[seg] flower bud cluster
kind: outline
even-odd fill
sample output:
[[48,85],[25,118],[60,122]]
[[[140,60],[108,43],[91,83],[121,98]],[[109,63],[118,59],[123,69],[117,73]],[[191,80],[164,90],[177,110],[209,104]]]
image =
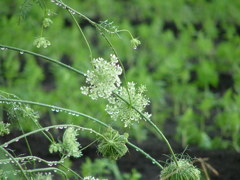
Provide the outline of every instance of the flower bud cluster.
[[55,143],[50,145],[49,150],[50,153],[59,152],[68,156],[72,156],[77,158],[82,156],[82,152],[80,150],[81,146],[77,141],[76,135],[77,137],[77,130],[73,129],[75,128],[70,127],[64,132],[63,139],[62,143]]
[[42,48],[46,48],[51,45],[50,41],[48,40],[44,37],[40,37],[36,39],[35,39],[33,43],[37,48],[44,47]]
[[8,127],[11,125],[9,123],[5,123],[1,121],[0,122],[0,136],[4,136],[5,134],[9,134],[9,132],[10,132]]

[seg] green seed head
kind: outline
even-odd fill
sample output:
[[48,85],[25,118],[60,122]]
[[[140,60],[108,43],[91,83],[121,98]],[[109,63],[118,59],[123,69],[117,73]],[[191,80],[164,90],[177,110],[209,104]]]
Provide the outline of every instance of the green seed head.
[[187,160],[185,159],[180,159],[176,162],[178,162],[178,167],[175,162],[172,162],[165,167],[164,168],[161,173],[160,178],[160,180],[200,180],[200,171]]
[[119,135],[118,131],[111,129],[109,129],[104,135],[105,138],[103,138],[100,140],[100,144],[98,146],[98,150],[104,157],[108,157],[109,159],[116,160],[125,155],[128,150],[127,146],[125,144],[129,141],[127,140],[128,136],[127,134],[121,135]]

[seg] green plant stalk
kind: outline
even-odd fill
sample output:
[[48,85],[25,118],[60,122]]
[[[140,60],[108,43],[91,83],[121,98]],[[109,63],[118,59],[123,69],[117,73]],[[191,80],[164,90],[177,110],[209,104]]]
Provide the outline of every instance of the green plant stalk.
[[[73,114],[85,117],[94,121],[105,127],[109,128],[110,126],[103,122],[95,118],[85,114],[75,111],[68,109],[55,106],[41,103],[37,102],[23,100],[9,99],[0,98],[0,101],[13,102],[15,102],[29,104],[41,106],[49,108],[56,109],[60,110],[64,112]],[[147,153],[141,149],[130,142],[127,142],[127,144],[140,152],[146,156],[146,158],[150,159],[153,162],[159,167],[162,169],[163,169],[163,165],[162,167],[158,162],[158,161],[153,158]],[[64,125],[59,125],[62,126]],[[16,138],[15,139],[16,141]]]
[[127,104],[129,105],[142,116],[142,118],[146,120],[146,121],[150,123],[150,124],[160,135],[167,145],[170,152],[173,157],[174,161],[178,167],[177,159],[174,152],[173,151],[171,146],[167,139],[160,129],[154,124],[156,123],[154,123],[141,112],[133,106],[127,101],[116,93],[113,94],[118,97],[118,98],[122,100]]
[[77,174],[79,173],[77,173],[73,170],[69,168],[68,168],[64,165],[62,164],[58,164],[61,166],[65,168],[65,170],[66,168],[68,172],[69,171],[76,176],[81,179],[84,179],[79,175]]
[[[125,103],[127,103],[129,105],[141,115],[144,119],[148,121],[153,128],[158,132],[163,139],[167,145],[171,154],[172,154],[174,160],[177,166],[178,166],[177,160],[175,155],[170,144],[167,139],[162,132],[151,120],[144,116],[144,114],[143,114],[134,107],[132,106],[131,99],[126,81],[125,71],[122,63],[121,60],[119,60],[121,67],[122,65],[124,80],[127,87],[127,91],[129,98],[129,104],[126,100]],[[105,28],[104,28],[100,25],[96,23],[81,13],[72,8],[61,1],[56,1],[59,2],[70,12],[70,15],[72,11],[73,12],[81,16],[87,20],[87,21],[98,29],[109,45],[112,49],[115,55],[118,57],[117,53],[113,46],[109,40],[101,29],[102,27],[105,31],[110,32]],[[132,39],[133,37],[129,31],[126,31],[131,35]],[[123,100],[123,98],[122,98],[118,95],[119,98]],[[125,31],[127,30],[123,30],[121,31]]]
[[[24,50],[18,48],[9,46],[3,45],[0,44],[0,47],[12,49],[10,50],[20,51],[21,53],[21,50],[24,52],[29,52],[27,53],[50,61],[51,62],[55,63],[59,65],[75,72],[79,74],[84,76],[84,73],[72,67],[58,61],[43,55],[31,52],[31,51]],[[150,123],[150,125],[154,127],[154,128],[160,135],[163,139],[167,145],[171,154],[172,154],[174,160],[177,165],[177,160],[175,155],[172,149],[170,144],[164,135],[158,127],[149,119],[143,115],[143,114],[130,104],[124,99],[120,96],[118,94],[114,93],[115,95],[126,103],[128,104],[135,110],[146,120]],[[37,105],[41,105],[41,103],[39,103],[35,102],[31,103],[33,101],[25,101],[25,103],[33,104]],[[106,124],[98,120],[100,123],[101,124],[105,126]],[[51,108],[51,105],[47,105],[47,106]],[[65,110],[64,108],[61,110]],[[54,108],[53,106],[52,108]],[[91,117],[90,119],[92,119]]]
[[[33,156],[33,154],[29,143],[27,138],[26,137],[24,138],[28,149],[30,155]],[[22,133],[25,134],[25,133],[19,121],[18,122],[18,123]],[[36,164],[34,161],[34,168],[36,168]]]
[[[20,161],[28,160],[29,161],[35,161],[37,160],[46,164],[58,164],[62,166],[73,173],[73,174],[81,179],[83,178],[80,176],[74,171],[66,167],[62,164],[61,165],[62,161],[63,160],[57,161],[48,161],[44,159],[40,158],[36,156],[26,156],[24,157],[16,157],[15,160]],[[9,162],[9,159],[1,159],[0,162]]]
[[71,12],[70,13],[68,9],[68,11],[69,13],[77,26],[79,30],[79,31],[83,37],[85,42],[86,42],[86,44],[89,50],[91,60],[92,58],[93,60],[92,52],[91,48],[85,35],[84,34],[83,30],[82,29],[74,16]]
[[60,125],[55,125],[49,126],[35,130],[32,131],[19,136],[8,141],[1,145],[0,146],[1,147],[3,148],[5,145],[5,147],[12,143],[13,143],[21,139],[36,133],[47,130],[54,128],[58,128],[61,127],[59,128],[66,127],[64,128],[71,127],[78,128],[80,130],[89,131],[91,133],[95,133],[96,135],[101,137],[105,139],[106,140],[107,140],[103,135],[99,133],[92,129],[82,127],[77,125],[67,124],[62,124]]
[[24,170],[25,172],[30,173],[40,172],[53,171],[59,171],[62,175],[63,173],[64,179],[68,180],[66,173],[58,168],[50,167],[52,168],[40,168],[34,169]]
[[6,48],[5,50],[9,49],[12,50],[25,53],[28,54],[38,57],[40,57],[44,59],[48,60],[48,61],[58,65],[60,65],[60,66],[73,71],[74,72],[75,72],[84,76],[84,73],[72,67],[61,62],[48,57],[34,52],[18,48],[10,46],[0,44],[0,48]]
[[[127,30],[120,30],[116,32],[112,32],[105,28],[99,24],[93,21],[81,13],[75,10],[69,6],[62,2],[62,0],[58,1],[57,2],[61,3],[64,8],[70,13],[78,27],[81,33],[85,39],[90,50],[90,45],[89,47],[88,42],[85,37],[79,25],[71,12],[74,12],[74,14],[78,14],[79,15],[85,19],[97,29],[109,45],[109,46],[112,50],[114,54],[115,54],[117,58],[118,56],[116,51],[112,44],[103,31],[103,30],[107,32],[108,33],[128,32],[133,40],[133,37],[131,33]],[[118,57],[120,65],[122,67],[123,71],[123,76],[125,84],[127,88],[126,89],[129,97],[129,101],[131,105],[131,99],[129,91],[128,86],[126,79],[125,70],[121,60]]]
[[1,149],[7,154],[8,154],[8,155],[16,164],[20,170],[24,177],[24,178],[28,180],[28,178],[23,169],[19,163],[19,162],[15,160],[15,159],[8,151],[3,148],[5,147],[0,146]]
[[[24,160],[33,161],[37,160],[47,164],[59,164],[63,162],[59,161],[48,161],[43,159],[36,156],[25,156],[23,157],[18,157],[14,158],[15,160],[20,161]],[[0,162],[7,162],[10,160],[8,159],[0,159]]]

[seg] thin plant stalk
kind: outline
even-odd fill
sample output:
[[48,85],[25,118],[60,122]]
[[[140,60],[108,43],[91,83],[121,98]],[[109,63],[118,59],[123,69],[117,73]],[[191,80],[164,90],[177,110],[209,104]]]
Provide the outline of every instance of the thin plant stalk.
[[[46,104],[37,102],[22,100],[12,99],[0,98],[0,101],[13,102],[29,104],[36,105],[49,108],[56,110],[58,110],[60,112],[65,112],[69,114],[73,114],[77,116],[81,116],[86,117],[86,118],[94,121],[105,127],[109,128],[110,126],[94,117],[87,115],[83,113],[68,109],[56,106]],[[151,160],[155,164],[162,169],[163,169],[163,166],[159,164],[157,160],[152,157],[147,153],[140,148],[130,142],[127,142],[127,144],[143,154],[147,158]],[[60,125],[61,127],[64,125]],[[43,129],[45,128],[40,128]],[[55,126],[57,126],[56,124]]]
[[[167,139],[162,132],[150,119],[146,117],[139,111],[127,101],[120,96],[118,94],[114,93],[115,95],[126,103],[128,104],[141,115],[144,119],[148,121],[153,128],[158,132],[163,139],[164,141],[167,145],[170,152],[173,157],[175,163],[178,165],[177,160],[177,159],[174,152],[173,151],[171,146]],[[49,61],[59,65],[73,71],[81,75],[84,75],[84,73],[72,67],[58,61],[43,55],[31,52],[32,51],[27,51],[29,55],[30,54],[38,57],[42,57],[44,59],[49,60]],[[22,49],[21,49],[14,47],[3,45],[0,44],[0,47],[12,49],[10,50],[20,51],[20,53]],[[26,50],[22,50],[25,52],[26,52]],[[67,68],[70,67],[72,68]]]

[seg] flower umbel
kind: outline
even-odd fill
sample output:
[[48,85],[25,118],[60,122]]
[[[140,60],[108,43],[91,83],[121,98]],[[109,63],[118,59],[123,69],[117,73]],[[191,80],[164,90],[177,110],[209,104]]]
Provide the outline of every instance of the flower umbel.
[[46,48],[51,45],[50,41],[49,41],[44,37],[40,37],[36,39],[35,40],[33,43],[37,48],[43,47]]
[[100,139],[100,143],[98,146],[98,150],[104,157],[108,157],[109,159],[116,160],[125,155],[128,150],[127,146],[125,145],[128,141],[128,135],[126,132],[124,135],[120,135],[117,130],[109,129],[108,130],[104,135],[105,138]]
[[163,169],[161,172],[160,179],[163,180],[200,180],[200,171],[194,166],[188,161],[190,160],[184,159],[180,159],[176,162],[178,162],[178,167],[175,162],[172,162],[165,167]]
[[86,83],[90,86],[85,86],[81,87],[82,93],[86,95],[89,95],[92,99],[103,98],[107,98],[111,96],[112,92],[118,88],[120,86],[121,82],[119,76],[122,72],[122,68],[117,64],[118,60],[116,56],[114,55],[110,55],[110,62],[108,62],[102,58],[92,59],[93,70],[88,70],[86,74],[85,73],[86,79]]
[[143,112],[145,108],[149,103],[150,102],[148,98],[146,97],[145,97],[144,93],[146,90],[145,86],[140,86],[137,90],[134,82],[129,82],[128,85],[128,92],[126,88],[120,88],[118,92],[118,95],[122,97],[123,99],[127,101],[127,103],[122,100],[118,98],[114,97],[109,98],[109,103],[106,107],[106,110],[113,120],[119,120],[124,122],[124,126],[126,127],[130,126],[133,122],[137,122],[142,118],[140,114],[134,109],[133,110],[132,106],[136,108],[140,112],[144,114],[148,119],[152,116],[148,113],[147,112]]

